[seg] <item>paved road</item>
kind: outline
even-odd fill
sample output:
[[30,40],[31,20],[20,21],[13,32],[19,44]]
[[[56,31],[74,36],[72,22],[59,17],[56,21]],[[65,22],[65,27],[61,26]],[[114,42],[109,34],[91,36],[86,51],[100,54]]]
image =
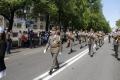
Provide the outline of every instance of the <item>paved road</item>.
[[[44,47],[41,48],[22,50],[20,53],[18,49],[18,53],[14,54],[11,55],[6,58],[7,70],[7,75],[5,80],[37,80],[41,79],[41,75],[43,76],[44,74],[43,80],[49,80],[47,79],[54,80],[120,80],[120,62],[115,59],[113,54],[115,53],[112,50],[112,45],[107,43],[109,42],[107,40],[104,45],[98,50],[93,58],[87,55],[87,47],[83,48],[84,49],[79,49],[79,46],[77,45],[76,44],[74,48],[75,52],[69,55],[69,53],[68,55],[69,49],[66,49],[64,45],[63,53],[59,56],[60,65],[66,63],[61,69],[55,72],[52,76],[48,76],[45,72],[49,70],[52,62],[51,56],[50,54],[43,54]],[[78,43],[77,41],[76,43]],[[47,52],[49,53],[49,51]]]

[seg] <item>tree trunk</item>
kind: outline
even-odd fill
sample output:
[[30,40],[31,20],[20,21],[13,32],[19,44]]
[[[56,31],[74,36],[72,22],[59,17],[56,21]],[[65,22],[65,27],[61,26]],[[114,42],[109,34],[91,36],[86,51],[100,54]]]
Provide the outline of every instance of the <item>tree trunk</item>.
[[8,32],[11,30],[12,30],[13,25],[14,21],[14,11],[12,11],[11,14],[9,21]]
[[46,17],[46,31],[48,31],[50,24],[49,14],[47,14]]

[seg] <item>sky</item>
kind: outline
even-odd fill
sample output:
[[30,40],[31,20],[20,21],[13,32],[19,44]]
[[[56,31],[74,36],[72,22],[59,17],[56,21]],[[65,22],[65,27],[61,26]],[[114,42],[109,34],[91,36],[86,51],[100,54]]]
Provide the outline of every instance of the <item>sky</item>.
[[120,19],[120,0],[102,0],[103,9],[103,13],[107,21],[109,21],[110,25],[112,28],[116,26],[115,24],[118,19]]

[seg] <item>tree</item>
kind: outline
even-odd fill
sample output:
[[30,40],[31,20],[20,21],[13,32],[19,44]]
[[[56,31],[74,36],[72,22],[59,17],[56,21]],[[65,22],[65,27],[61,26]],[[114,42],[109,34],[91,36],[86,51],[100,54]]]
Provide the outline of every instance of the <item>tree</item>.
[[[32,11],[32,15],[30,16],[35,17],[39,17],[39,13],[40,14],[42,13],[46,15],[47,26],[46,24],[47,28],[49,23],[49,21],[50,21],[55,24],[59,24],[59,21],[66,29],[69,25],[70,28],[70,26],[75,29],[85,29],[90,30],[92,28],[96,31],[101,30],[105,30],[103,31],[108,32],[110,31],[110,27],[108,22],[106,20],[104,16],[102,11],[102,7],[101,0],[32,0],[31,4],[33,4],[30,7],[32,6],[33,7]],[[28,4],[27,5],[28,7]]]
[[116,21],[116,25],[119,29],[120,28],[120,19]]
[[38,17],[40,13],[41,14],[45,14],[46,16],[46,29],[47,31],[50,24],[50,19],[53,21],[57,21],[57,13],[58,9],[54,2],[55,1],[49,0],[34,0],[33,3],[32,16],[34,17]]
[[4,16],[9,22],[9,30],[13,29],[12,28],[14,15],[17,11],[17,15],[23,15],[23,12],[22,14],[18,11],[22,11],[19,9],[23,9],[27,7],[33,7],[32,10],[32,14],[30,16],[34,18],[37,17],[35,18],[39,17],[39,14],[42,13],[46,15],[47,26],[47,28],[50,22],[48,21],[50,21],[55,24],[55,23],[59,24],[60,22],[66,29],[68,26],[72,26],[72,29],[85,29],[90,30],[92,27],[95,31],[100,30],[105,30],[103,31],[108,32],[110,31],[110,27],[108,22],[106,20],[104,16],[102,11],[102,7],[101,0],[28,0],[0,0],[0,11],[1,9],[0,15]]
[[0,0],[0,15],[1,15],[8,20],[9,26],[8,27],[8,31],[12,30],[14,19],[15,12],[19,9],[24,8],[24,7],[27,3],[27,0]]

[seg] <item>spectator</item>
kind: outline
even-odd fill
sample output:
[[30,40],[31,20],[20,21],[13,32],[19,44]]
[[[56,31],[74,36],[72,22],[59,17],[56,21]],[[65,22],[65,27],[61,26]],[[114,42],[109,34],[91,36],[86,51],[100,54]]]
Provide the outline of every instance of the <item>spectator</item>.
[[42,30],[41,35],[41,45],[43,45],[44,41],[44,32]]
[[24,47],[27,47],[27,43],[28,39],[26,35],[25,31],[24,31],[21,38],[22,46],[22,47],[26,48]]
[[24,46],[29,47],[29,43],[28,36],[28,32],[26,30],[25,34],[26,40],[25,44],[27,44]]
[[34,33],[33,42],[33,44],[34,48],[38,46],[39,40],[37,33]]
[[39,47],[41,44],[41,32],[38,33],[39,41]]
[[48,41],[49,37],[49,33],[47,32],[45,32],[45,45]]
[[23,32],[19,31],[18,36],[18,46],[20,49],[21,45],[21,41],[22,33]]
[[6,76],[6,71],[5,60],[4,62],[5,55],[6,45],[5,34],[2,28],[0,26],[0,79],[1,79]]
[[28,32],[29,40],[30,48],[34,47],[33,46],[33,40],[34,34],[33,30],[31,30]]
[[7,31],[6,38],[7,46],[6,50],[7,54],[11,54],[12,42],[12,37],[11,39],[12,35],[12,31],[8,32]]

